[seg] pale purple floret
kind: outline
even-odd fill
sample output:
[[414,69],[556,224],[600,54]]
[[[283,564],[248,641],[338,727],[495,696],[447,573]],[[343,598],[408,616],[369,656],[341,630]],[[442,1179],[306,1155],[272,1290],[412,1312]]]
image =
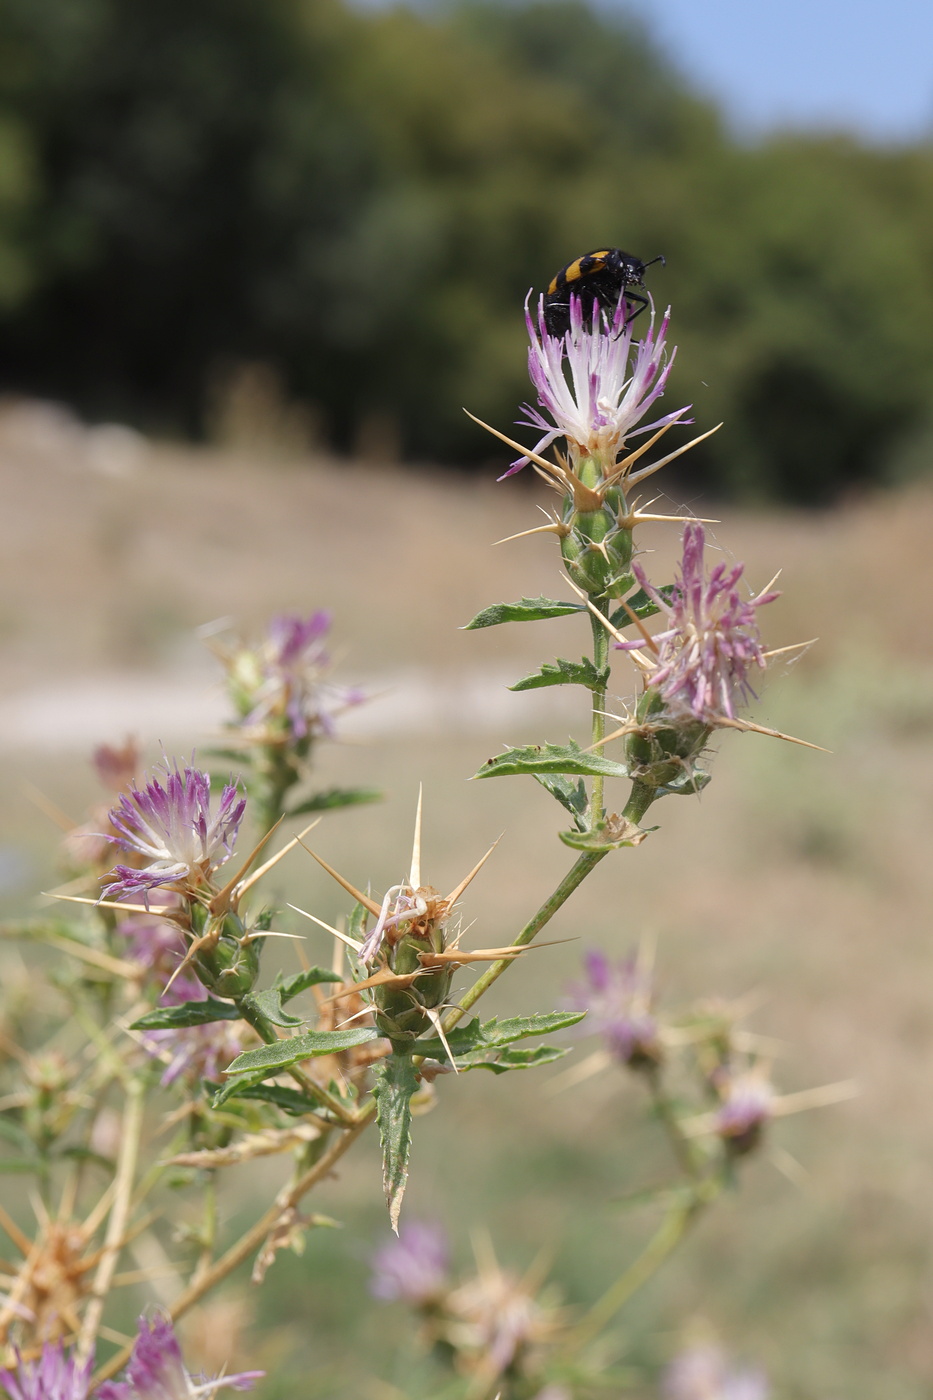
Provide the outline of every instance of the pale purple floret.
[[359,690],[335,686],[324,679],[331,663],[323,644],[332,624],[332,613],[319,609],[306,619],[296,614],[278,614],[271,619],[265,642],[258,655],[262,678],[253,707],[243,720],[246,725],[258,725],[278,714],[285,714],[293,739],[304,739],[314,728],[329,736],[334,729],[331,707],[344,708],[361,702],[365,697]]
[[[558,438],[565,438],[572,451],[599,456],[605,464],[613,465],[628,436],[644,433],[684,419],[689,407],[681,408],[639,428],[640,421],[664,391],[677,349],[667,357],[665,340],[669,321],[669,308],[656,333],[652,306],[649,325],[635,346],[632,364],[633,323],[623,296],[611,320],[604,314],[592,319],[584,316],[581,298],[570,296],[570,330],[563,336],[550,335],[545,325],[543,296],[539,301],[536,321],[526,300],[525,316],[529,335],[528,372],[537,392],[538,404],[547,416],[526,404],[524,424],[543,431],[533,450],[538,456]],[[531,459],[524,455],[513,464],[500,480],[522,469]]]
[[[764,670],[766,664],[756,614],[758,608],[777,599],[778,591],[766,591],[752,598],[741,597],[737,587],[745,566],[718,563],[707,578],[704,572],[705,533],[702,525],[693,521],[685,527],[681,568],[670,602],[659,593],[636,561],[632,567],[640,586],[667,616],[670,626],[653,638],[657,651],[657,668],[650,673],[649,684],[662,695],[667,711],[675,717],[690,716],[712,726],[722,719],[735,719],[735,704],[755,697],[748,675],[753,669]],[[620,649],[633,650],[647,646],[644,640],[616,644]]]
[[0,1369],[0,1385],[11,1400],[87,1400],[89,1382],[92,1366],[91,1360],[79,1364],[73,1355],[66,1354],[61,1343],[44,1343],[39,1360],[26,1361],[19,1358],[15,1371]]
[[125,1374],[125,1380],[120,1382],[105,1382],[96,1393],[94,1400],[192,1400],[196,1397],[212,1397],[219,1388],[227,1387],[241,1391],[251,1389],[255,1381],[266,1373],[259,1370],[223,1376],[214,1380],[195,1379],[186,1371],[171,1321],[165,1316],[156,1316],[151,1319],[139,1318],[137,1337]]
[[398,1238],[394,1238],[373,1254],[370,1290],[375,1297],[385,1301],[401,1300],[413,1306],[427,1306],[439,1299],[448,1289],[449,1250],[445,1232],[439,1225],[423,1222],[412,1222],[402,1227]]
[[427,909],[426,901],[417,891],[413,891],[409,885],[405,884],[391,887],[384,897],[376,924],[366,937],[360,950],[360,962],[369,963],[375,959],[381,947],[385,934],[402,923],[425,914]]
[[662,1054],[659,1023],[652,1011],[653,987],[651,976],[635,955],[613,963],[600,950],[589,950],[584,959],[586,982],[571,986],[569,1000],[574,1009],[587,1010],[589,1014],[584,1024],[586,1032],[602,1035],[611,1054],[623,1063],[633,1065],[657,1062]]
[[186,951],[185,941],[177,926],[147,913],[141,908],[138,915],[131,914],[117,923],[116,931],[127,939],[129,957],[152,977],[154,981],[164,987],[176,970]]
[[115,830],[121,834],[112,839],[125,849],[146,857],[150,863],[140,869],[117,864],[103,893],[117,899],[141,896],[148,905],[148,893],[158,886],[175,886],[189,878],[196,884],[229,858],[247,802],[234,783],[228,783],[222,790],[216,815],[211,813],[211,785],[209,775],[189,766],[180,768],[166,760],[162,766],[166,778],[152,777],[141,790],[133,785],[108,815]]
[[664,1400],[768,1400],[770,1388],[763,1372],[755,1368],[734,1368],[719,1347],[707,1344],[689,1347],[673,1360],[665,1372],[662,1389]]
[[750,1140],[757,1136],[758,1132],[773,1115],[775,1096],[773,1086],[760,1071],[750,1070],[743,1073],[730,1075],[722,1089],[723,1101],[715,1116],[716,1131],[722,1137],[737,1141]]

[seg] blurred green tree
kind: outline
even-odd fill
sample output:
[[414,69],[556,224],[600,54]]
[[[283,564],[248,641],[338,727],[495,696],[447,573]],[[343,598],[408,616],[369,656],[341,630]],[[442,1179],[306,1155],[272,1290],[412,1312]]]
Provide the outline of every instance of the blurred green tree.
[[695,467],[715,489],[819,502],[882,471],[885,456],[929,437],[933,335],[933,151],[869,151],[846,139],[783,138],[744,148],[725,134],[713,104],[694,95],[638,25],[571,0],[461,0],[438,12],[358,11],[334,0],[160,0],[0,0],[0,373],[7,387],[64,398],[92,417],[123,417],[144,426],[202,433],[216,377],[242,361],[273,366],[288,393],[316,405],[330,441],[344,450],[381,429],[407,454],[470,461],[490,451],[460,407],[506,422],[525,391],[521,300],[576,254],[605,241],[669,261],[650,275],[657,301],[675,303],[680,354],[672,392],[695,402],[700,422],[726,417],[731,431],[711,440]]

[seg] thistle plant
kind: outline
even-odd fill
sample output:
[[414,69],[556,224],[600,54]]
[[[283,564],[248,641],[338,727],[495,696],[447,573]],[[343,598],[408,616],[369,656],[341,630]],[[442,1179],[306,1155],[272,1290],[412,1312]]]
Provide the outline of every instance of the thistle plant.
[[[307,793],[314,747],[360,694],[333,686],[324,647],[330,614],[279,615],[259,643],[217,642],[232,709],[219,757],[231,766],[218,782],[199,759],[166,756],[144,775],[134,746],[99,751],[97,767],[110,801],[67,835],[67,883],[54,892],[67,914],[42,914],[3,929],[56,952],[55,989],[70,1018],[64,1030],[31,1005],[6,1009],[6,1135],[39,1188],[31,1227],[0,1208],[0,1223],[18,1254],[2,1278],[0,1384],[14,1400],[176,1400],[252,1383],[254,1372],[197,1382],[186,1369],[171,1326],[249,1259],[258,1286],[283,1248],[300,1252],[308,1234],[334,1223],[304,1203],[368,1129],[378,1127],[389,1224],[402,1235],[379,1254],[375,1293],[414,1306],[423,1335],[469,1400],[571,1400],[607,1380],[596,1341],[766,1138],[781,1114],[842,1097],[844,1085],[782,1097],[772,1085],[768,1047],[740,1027],[734,1009],[709,1004],[672,1017],[662,1013],[645,951],[621,960],[594,952],[563,1007],[482,1020],[476,1004],[505,972],[518,979],[529,946],[602,860],[624,860],[653,833],[645,818],[660,798],[696,795],[710,781],[708,744],[718,729],[764,730],[743,715],[769,662],[758,620],[776,592],[746,593],[741,565],[707,564],[704,522],[639,507],[634,489],[709,433],[665,452],[657,444],[689,417],[687,406],[656,415],[670,378],[669,313],[635,342],[625,303],[589,324],[571,296],[569,331],[556,337],[527,309],[530,375],[538,397],[523,419],[541,435],[503,475],[531,466],[559,497],[548,523],[525,534],[555,536],[569,596],[488,605],[469,628],[578,616],[591,644],[581,661],[554,659],[514,684],[515,691],[568,684],[586,693],[583,742],[514,745],[487,761],[476,777],[530,776],[561,806],[570,866],[519,929],[495,926],[466,941],[461,901],[496,849],[471,854],[436,887],[424,877],[421,797],[405,877],[373,895],[363,854],[347,875],[327,863],[327,830],[278,833],[281,822],[373,798],[372,789]],[[575,1047],[546,1039],[583,1023],[606,1045],[559,1075],[552,1089],[568,1093],[597,1068],[636,1075],[670,1147],[671,1179],[652,1195],[662,1216],[656,1234],[600,1299],[562,1302],[534,1262],[519,1271],[499,1263],[490,1243],[478,1248],[475,1276],[453,1279],[443,1236],[402,1216],[420,1102],[457,1095],[461,1075],[483,1067],[497,1078],[554,1063]],[[350,899],[340,926],[297,906],[269,909],[261,882],[282,860],[312,858]],[[146,1277],[117,1265],[148,1239],[171,1275],[169,1316],[144,1317],[134,1338],[117,1334],[110,1318],[114,1289]],[[251,1191],[256,1217],[232,1240],[222,1232],[219,1199],[228,1172],[274,1156],[286,1163],[278,1189]],[[682,562],[673,580],[650,579],[635,536],[646,521],[683,526]],[[323,931],[328,941],[318,964],[300,952],[297,972],[261,964]],[[609,699],[612,661],[622,662],[636,692],[614,714]],[[693,1400],[686,1381],[673,1379],[668,1393]]]

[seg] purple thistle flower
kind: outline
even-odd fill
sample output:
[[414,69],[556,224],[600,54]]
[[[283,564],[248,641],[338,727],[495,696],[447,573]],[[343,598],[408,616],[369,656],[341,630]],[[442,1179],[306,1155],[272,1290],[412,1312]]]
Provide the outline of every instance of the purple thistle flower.
[[445,1232],[440,1225],[414,1221],[402,1227],[399,1235],[377,1250],[372,1258],[373,1272],[369,1288],[373,1296],[384,1301],[400,1300],[418,1308],[433,1305],[448,1289],[449,1250]]
[[727,1074],[719,1086],[722,1102],[715,1115],[715,1131],[738,1153],[748,1152],[757,1144],[762,1128],[772,1118],[775,1096],[773,1087],[761,1069],[753,1069],[735,1074]]
[[219,1388],[229,1387],[240,1391],[251,1389],[255,1380],[266,1374],[260,1371],[244,1372],[211,1380],[195,1380],[184,1367],[180,1349],[171,1321],[166,1317],[157,1315],[150,1320],[139,1318],[136,1342],[122,1382],[104,1382],[93,1400],[193,1400],[197,1397],[211,1398]]
[[659,1022],[652,1012],[654,992],[650,973],[640,965],[637,956],[633,955],[614,964],[601,951],[593,949],[584,955],[586,982],[574,985],[569,991],[572,1008],[590,1012],[585,1025],[587,1033],[602,1034],[611,1054],[623,1063],[635,1068],[658,1063],[662,1057]]
[[[692,522],[684,529],[681,571],[669,603],[650,582],[637,562],[631,566],[641,587],[667,616],[670,626],[653,639],[658,649],[656,669],[650,674],[649,685],[660,693],[671,716],[692,717],[711,726],[724,719],[734,719],[736,697],[743,702],[755,697],[748,678],[752,667],[764,670],[766,664],[755,610],[780,596],[776,591],[763,592],[751,599],[740,597],[737,586],[745,565],[717,564],[707,579],[704,570],[705,531],[700,523]],[[647,645],[641,640],[616,644],[618,649],[635,650]]]
[[666,1370],[663,1381],[663,1394],[666,1400],[768,1400],[769,1387],[764,1373],[758,1369],[733,1367],[718,1346],[704,1344],[689,1347],[673,1360]]
[[[539,300],[536,323],[526,300],[525,316],[529,335],[528,369],[540,406],[552,421],[527,404],[527,419],[521,421],[544,432],[533,450],[537,456],[562,436],[573,453],[599,457],[606,466],[613,466],[629,435],[648,432],[683,419],[688,407],[674,411],[644,426],[636,426],[665,389],[677,348],[667,358],[665,341],[669,320],[669,309],[655,333],[653,303],[648,328],[635,346],[634,360],[630,367],[634,329],[623,294],[610,323],[605,313],[590,320],[584,317],[581,298],[570,296],[570,330],[563,336],[552,336],[545,326],[543,297]],[[500,479],[514,474],[527,464],[530,457],[522,456]]]
[[17,1354],[17,1367],[15,1372],[0,1368],[0,1384],[12,1400],[87,1400],[89,1380],[92,1367],[92,1358],[79,1364],[73,1355],[67,1355],[61,1343],[47,1343],[43,1345],[39,1361],[25,1361]]
[[331,660],[323,645],[333,620],[330,611],[319,610],[306,619],[294,614],[278,614],[271,619],[265,641],[253,658],[252,665],[256,670],[243,721],[246,726],[260,726],[271,720],[284,718],[291,737],[299,741],[315,730],[331,736],[334,728],[331,710],[360,703],[365,697],[360,690],[335,686],[325,680]]
[[117,898],[141,896],[148,907],[148,891],[160,886],[174,887],[189,880],[195,887],[206,882],[212,872],[229,858],[246,805],[234,782],[224,786],[216,816],[211,813],[210,775],[188,766],[181,768],[164,760],[165,781],[153,777],[141,791],[134,783],[110,812],[110,823],[119,834],[112,839],[126,850],[146,858],[150,862],[141,869],[117,864],[111,873],[114,877],[101,893]]
[[127,939],[129,957],[153,979],[164,987],[176,970],[186,951],[184,938],[176,925],[147,913],[141,907],[139,914],[129,914],[117,923],[116,931]]

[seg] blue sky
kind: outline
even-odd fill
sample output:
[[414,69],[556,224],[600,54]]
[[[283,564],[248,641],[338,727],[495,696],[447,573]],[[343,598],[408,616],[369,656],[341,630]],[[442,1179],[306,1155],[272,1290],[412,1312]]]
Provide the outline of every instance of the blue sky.
[[699,87],[719,100],[736,133],[753,135],[781,126],[851,130],[870,140],[887,144],[933,134],[933,0],[603,0],[606,9],[628,9],[643,17],[670,56]]

